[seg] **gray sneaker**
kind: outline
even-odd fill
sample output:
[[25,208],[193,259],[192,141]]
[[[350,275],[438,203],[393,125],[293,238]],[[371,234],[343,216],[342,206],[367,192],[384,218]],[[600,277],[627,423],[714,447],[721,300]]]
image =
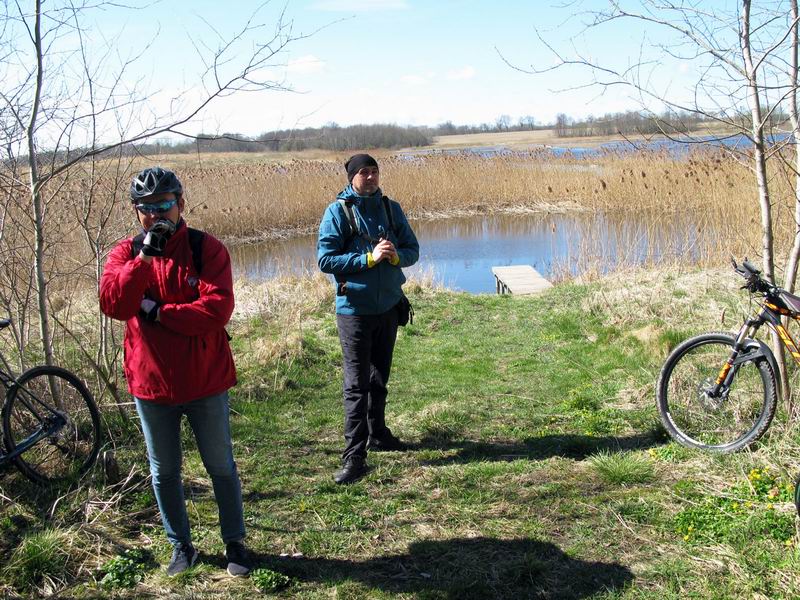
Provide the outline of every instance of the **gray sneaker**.
[[171,560],[167,568],[167,575],[171,577],[183,572],[195,564],[198,557],[198,551],[190,544],[182,543],[174,546]]
[[248,552],[242,542],[231,542],[226,545],[226,550],[225,554],[228,562],[227,571],[229,575],[239,577],[246,577],[250,573],[252,566]]

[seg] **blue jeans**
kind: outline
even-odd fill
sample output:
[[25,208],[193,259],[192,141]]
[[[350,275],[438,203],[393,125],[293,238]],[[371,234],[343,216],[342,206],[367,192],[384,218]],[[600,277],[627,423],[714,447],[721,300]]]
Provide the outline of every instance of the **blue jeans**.
[[192,542],[181,476],[182,455],[180,433],[181,418],[185,414],[193,431],[201,458],[207,472],[211,478],[218,509],[222,539],[224,543],[242,540],[245,534],[240,481],[233,456],[230,430],[228,396],[227,392],[199,399],[184,404],[171,406],[134,398],[140,418],[148,452],[153,487],[167,537],[173,545]]

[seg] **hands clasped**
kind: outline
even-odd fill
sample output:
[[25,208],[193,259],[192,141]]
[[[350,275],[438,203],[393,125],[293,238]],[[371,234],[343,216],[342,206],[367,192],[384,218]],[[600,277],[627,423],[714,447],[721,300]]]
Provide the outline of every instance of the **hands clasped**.
[[159,219],[149,229],[143,241],[142,253],[147,256],[162,256],[167,243],[169,239],[175,231],[176,227],[172,221],[165,219]]
[[372,257],[376,264],[385,259],[391,260],[398,256],[394,245],[389,239],[381,239],[372,251]]

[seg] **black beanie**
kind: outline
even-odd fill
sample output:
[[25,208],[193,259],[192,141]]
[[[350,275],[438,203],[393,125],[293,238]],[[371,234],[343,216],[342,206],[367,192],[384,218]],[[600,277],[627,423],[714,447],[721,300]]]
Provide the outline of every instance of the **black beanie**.
[[364,167],[369,167],[371,166],[378,167],[378,163],[374,158],[367,154],[355,154],[344,165],[347,172],[348,181],[351,182],[360,169]]

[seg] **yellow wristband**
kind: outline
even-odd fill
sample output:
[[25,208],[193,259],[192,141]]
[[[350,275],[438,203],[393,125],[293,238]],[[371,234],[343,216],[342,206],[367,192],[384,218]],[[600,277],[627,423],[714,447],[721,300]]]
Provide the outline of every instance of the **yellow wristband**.
[[367,255],[367,268],[371,268],[376,264],[372,254],[372,252],[368,252]]
[[400,261],[400,259],[399,255],[395,255],[394,257],[390,258],[390,263],[394,266],[398,265]]

